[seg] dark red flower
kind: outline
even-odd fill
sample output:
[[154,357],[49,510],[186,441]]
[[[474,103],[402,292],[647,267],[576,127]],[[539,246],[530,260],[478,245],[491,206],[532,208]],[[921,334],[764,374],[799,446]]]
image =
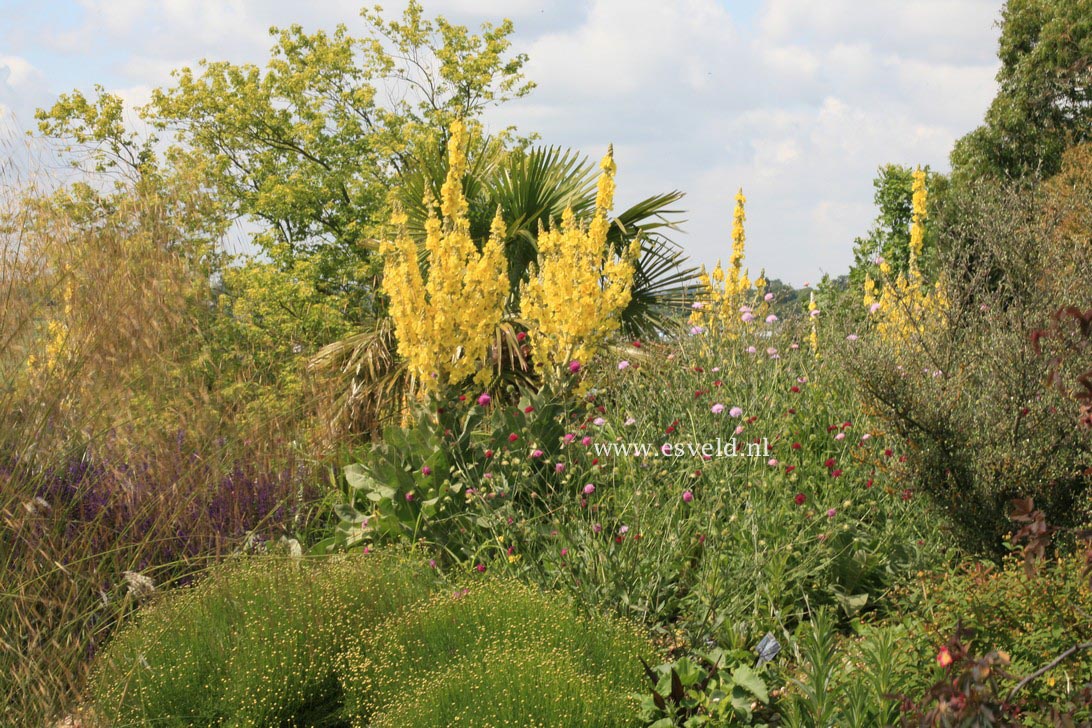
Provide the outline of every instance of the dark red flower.
[[831,472],[831,477],[835,478],[840,477],[843,473],[844,472],[840,469],[836,469]]
[[796,467],[795,465],[787,465],[785,469],[786,474],[790,473],[797,468]]
[[806,501],[806,496],[802,493],[797,493],[794,497],[795,504],[799,506],[803,505]]
[[799,387],[794,385],[794,386],[790,387],[790,392],[794,393],[798,393],[801,391]]
[[824,466],[829,469],[836,467],[836,460],[833,458],[829,458],[824,462]]
[[513,443],[517,441],[519,438],[518,434],[514,433],[511,433],[508,437],[508,441]]

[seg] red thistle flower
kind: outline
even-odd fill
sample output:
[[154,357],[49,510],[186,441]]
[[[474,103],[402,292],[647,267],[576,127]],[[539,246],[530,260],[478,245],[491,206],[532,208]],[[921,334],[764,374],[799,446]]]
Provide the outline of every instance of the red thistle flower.
[[511,433],[508,437],[508,441],[513,443],[517,441],[519,438],[518,434],[514,433]]
[[794,501],[797,506],[802,506],[806,501],[806,496],[802,493],[797,493],[794,497]]
[[829,458],[824,462],[824,466],[829,469],[834,468],[836,464],[836,460],[833,458]]
[[790,445],[793,450],[797,450],[801,449],[802,445],[798,442],[794,442]]
[[831,472],[831,477],[836,478],[840,477],[843,473],[844,472],[840,469],[836,469]]
[[790,392],[794,393],[798,393],[801,391],[799,387],[794,385],[790,387]]
[[786,474],[790,473],[796,469],[796,465],[787,465],[785,469]]

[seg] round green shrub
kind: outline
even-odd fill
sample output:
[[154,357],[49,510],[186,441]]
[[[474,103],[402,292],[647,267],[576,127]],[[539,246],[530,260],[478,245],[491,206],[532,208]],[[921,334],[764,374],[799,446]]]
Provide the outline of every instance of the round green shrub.
[[650,659],[653,649],[634,627],[618,620],[580,613],[569,599],[507,579],[491,579],[438,593],[405,613],[394,616],[346,653],[341,672],[347,713],[355,726],[505,726],[623,726],[635,723],[637,712],[636,693],[643,689],[640,658]]
[[96,714],[111,726],[342,726],[340,685],[334,670],[339,655],[387,615],[403,610],[428,596],[433,584],[428,568],[419,560],[394,552],[330,558],[247,557],[216,568],[198,586],[178,590],[142,611],[132,622],[121,630],[96,662],[90,684],[90,699]]

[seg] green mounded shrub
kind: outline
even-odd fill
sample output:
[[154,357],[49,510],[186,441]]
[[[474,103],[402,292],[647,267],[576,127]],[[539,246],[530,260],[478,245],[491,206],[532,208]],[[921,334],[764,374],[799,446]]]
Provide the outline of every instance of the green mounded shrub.
[[397,552],[383,552],[349,557],[319,558],[247,557],[215,569],[197,586],[177,591],[148,607],[119,632],[95,664],[90,684],[90,698],[95,714],[112,726],[342,726],[340,685],[335,672],[338,656],[384,617],[404,610],[430,593],[433,582],[426,564]]
[[[877,725],[918,724],[922,715],[935,710],[944,725],[981,725],[970,718],[982,704],[999,706],[1006,720],[1019,716],[1019,724],[1028,726],[1087,725],[1092,716],[1088,690],[1092,683],[1092,655],[1086,650],[1067,651],[1092,639],[1088,616],[1092,611],[1092,596],[1081,555],[1056,559],[1029,576],[1014,559],[1000,566],[990,563],[968,564],[957,572],[922,573],[914,584],[904,586],[892,599],[897,609],[881,621],[855,622],[853,635],[839,636],[831,619],[817,619],[798,635],[797,648],[803,657],[787,671],[789,685],[779,704],[788,725],[833,725],[867,728]],[[1065,653],[1065,658],[1018,690],[1018,683]],[[1051,711],[1072,712],[1073,723],[1052,723]]]
[[449,592],[439,593],[405,613],[396,615],[346,652],[342,674],[346,710],[356,726],[533,726],[622,726],[636,723],[637,693],[643,688],[640,658],[651,659],[652,647],[634,628],[616,619],[583,615],[569,600],[508,579],[491,579]]

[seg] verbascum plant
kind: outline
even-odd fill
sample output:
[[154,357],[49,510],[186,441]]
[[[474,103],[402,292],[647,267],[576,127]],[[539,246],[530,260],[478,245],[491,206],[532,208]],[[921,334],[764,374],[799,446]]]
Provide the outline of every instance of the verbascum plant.
[[820,358],[818,330],[817,320],[819,313],[818,305],[815,299],[814,291],[812,291],[809,298],[808,309],[809,313],[810,327],[809,342],[816,359]]
[[[710,277],[703,268],[699,281],[706,294],[698,302],[690,318],[690,323],[695,326],[716,329],[729,337],[738,336],[746,324],[765,314],[765,310],[756,311],[747,305],[752,285],[747,272],[743,267],[746,237],[745,228],[745,196],[740,188],[735,198],[732,235],[733,247],[726,271],[719,260]],[[760,290],[767,285],[763,276],[755,284]]]
[[913,175],[912,217],[909,250],[909,270],[907,276],[901,273],[892,280],[890,263],[881,260],[882,289],[877,292],[877,283],[869,276],[865,277],[863,302],[876,322],[876,329],[882,339],[903,346],[919,341],[929,327],[942,317],[947,307],[947,297],[941,282],[937,282],[931,287],[926,284],[920,268],[920,262],[924,246],[925,222],[927,215],[927,191],[925,185],[925,172],[918,168]]
[[616,166],[611,148],[602,160],[594,216],[586,228],[576,220],[571,208],[565,210],[560,225],[539,232],[538,240],[538,261],[521,290],[521,317],[528,327],[532,355],[538,372],[546,378],[557,377],[572,362],[588,361],[620,325],[620,315],[631,299],[635,260],[640,251],[640,239],[635,239],[620,255],[613,250],[607,239],[610,224],[608,215],[613,205]]
[[406,232],[407,215],[398,209],[391,219],[398,231],[395,241],[384,241],[379,248],[384,258],[383,292],[390,300],[389,312],[394,325],[398,352],[419,382],[421,393],[436,392],[476,374],[480,381],[489,371],[481,365],[502,315],[509,290],[507,266],[503,243],[505,228],[499,209],[491,226],[489,238],[479,251],[471,237],[467,202],[461,185],[466,166],[467,131],[462,121],[452,125],[448,146],[449,168],[441,190],[440,217],[436,217],[434,201],[428,200],[430,212],[426,225],[427,280],[418,261],[418,247]]

